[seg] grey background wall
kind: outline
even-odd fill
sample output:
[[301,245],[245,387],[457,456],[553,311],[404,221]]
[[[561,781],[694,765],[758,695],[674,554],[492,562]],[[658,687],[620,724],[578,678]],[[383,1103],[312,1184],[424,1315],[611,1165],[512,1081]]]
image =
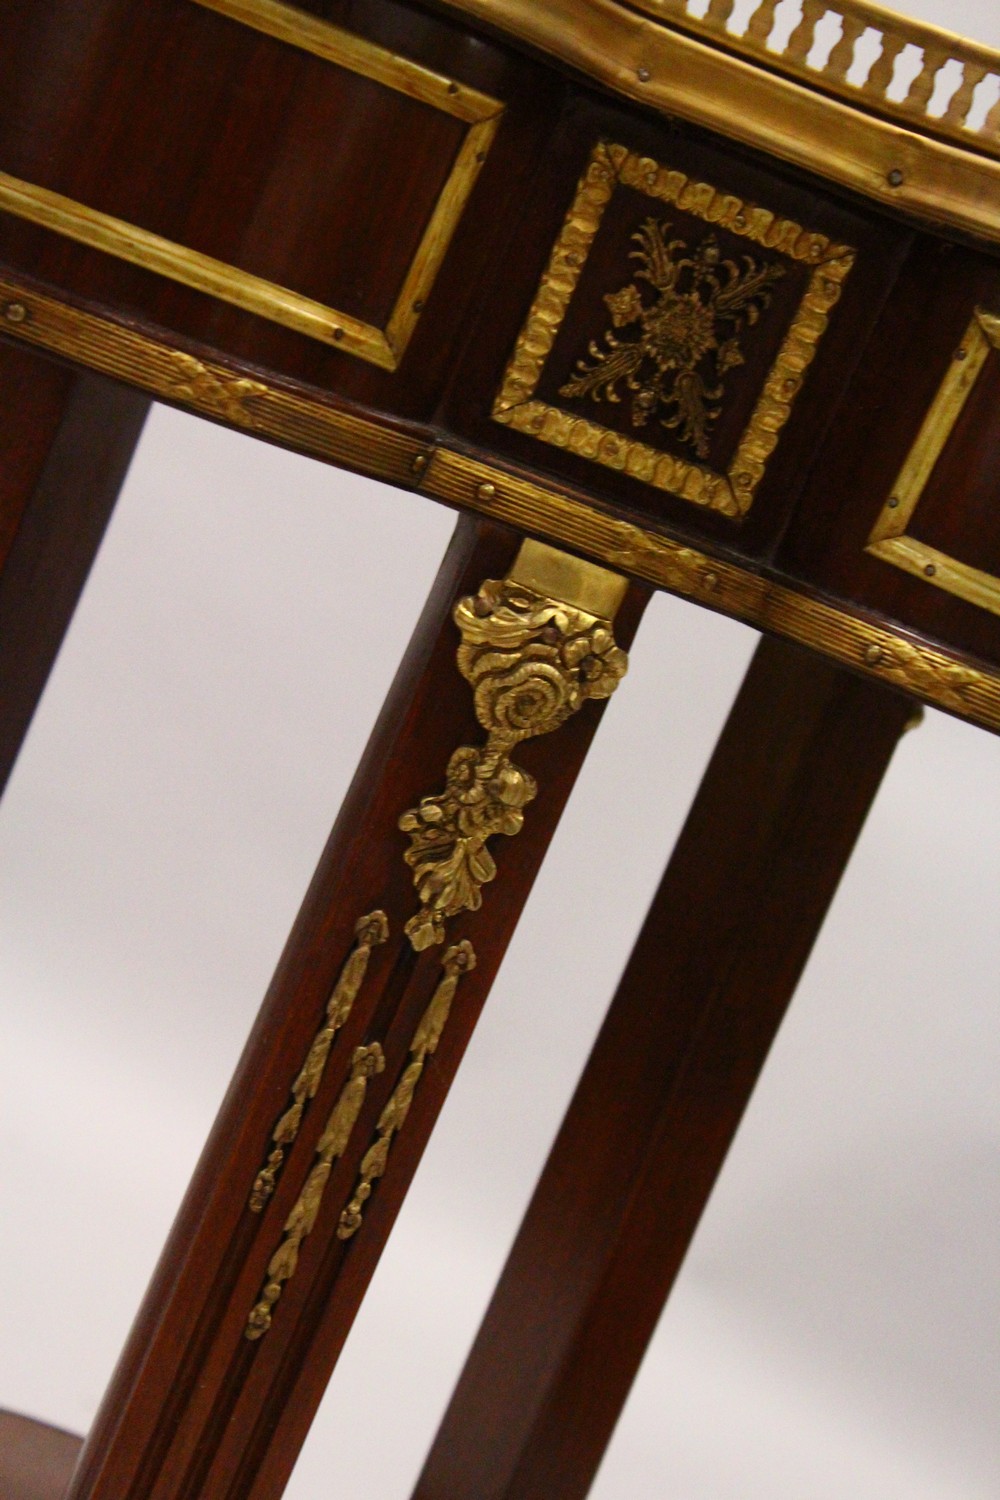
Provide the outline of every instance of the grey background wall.
[[[157,408],[0,815],[0,1161],[0,1403],[82,1431],[90,1421],[295,910],[454,522],[449,512]],[[995,1500],[1000,1484],[999,1250],[1000,743],[934,712],[903,742],[714,1198],[594,1491],[604,1500]],[[634,647],[632,673],[610,708],[388,1251],[295,1474],[291,1500],[405,1500],[550,1141],[756,639],[748,629],[659,596]],[[996,0],[909,0],[910,11],[1000,44]]]

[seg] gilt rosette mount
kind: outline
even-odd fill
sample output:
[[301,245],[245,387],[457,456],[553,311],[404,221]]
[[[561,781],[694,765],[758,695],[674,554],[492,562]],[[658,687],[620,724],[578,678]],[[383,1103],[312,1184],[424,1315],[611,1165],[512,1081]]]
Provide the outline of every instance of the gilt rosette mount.
[[473,688],[476,717],[488,736],[483,746],[460,746],[450,758],[443,791],[427,797],[400,818],[400,827],[411,839],[406,856],[422,906],[404,929],[417,952],[444,941],[447,922],[462,912],[480,909],[483,888],[498,873],[489,841],[497,835],[514,836],[522,829],[525,808],[538,794],[535,779],[512,761],[513,752],[522,741],[555,731],[589,700],[609,698],[627,670],[627,656],[615,642],[610,620],[530,588],[513,575],[502,581],[484,581],[476,595],[460,599],[453,613],[462,638],[457,657],[460,671]]

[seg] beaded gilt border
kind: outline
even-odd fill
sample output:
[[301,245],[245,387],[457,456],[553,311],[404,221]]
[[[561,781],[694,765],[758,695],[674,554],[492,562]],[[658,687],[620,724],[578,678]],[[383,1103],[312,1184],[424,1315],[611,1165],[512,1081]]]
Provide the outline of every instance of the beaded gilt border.
[[[601,142],[594,148],[503,377],[491,414],[496,421],[692,502],[737,518],[747,513],[848,274],[856,252],[798,224],[614,144]],[[702,464],[675,456],[534,397],[607,208],[619,184],[813,268],[811,277],[725,475]]]

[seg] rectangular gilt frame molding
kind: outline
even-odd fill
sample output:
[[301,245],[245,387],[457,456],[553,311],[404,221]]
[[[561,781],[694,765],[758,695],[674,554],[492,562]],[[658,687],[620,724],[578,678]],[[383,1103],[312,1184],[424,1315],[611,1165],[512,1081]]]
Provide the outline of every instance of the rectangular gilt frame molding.
[[499,101],[278,0],[192,0],[192,2],[466,122],[469,127],[385,327],[379,328],[291,290],[39,186],[0,172],[0,210],[329,344],[389,371],[397,368],[418,321],[421,310],[497,130],[504,107]]
[[[594,148],[507,366],[491,412],[494,420],[692,502],[740,519],[748,513],[770,458],[856,256],[853,247],[832,243],[827,237],[635,153],[620,145],[600,141]],[[812,268],[808,284],[725,475],[702,464],[678,457],[533,397],[564,320],[607,207],[619,183]]]
[[1000,577],[963,563],[906,533],[908,526],[935,467],[992,350],[1000,350],[1000,317],[977,308],[889,496],[868,539],[866,552],[960,598],[1000,616]]

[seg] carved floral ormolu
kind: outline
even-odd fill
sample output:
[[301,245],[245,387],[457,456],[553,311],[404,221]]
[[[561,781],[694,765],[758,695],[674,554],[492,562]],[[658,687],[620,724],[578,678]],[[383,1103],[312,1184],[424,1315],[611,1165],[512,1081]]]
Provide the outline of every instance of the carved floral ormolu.
[[[604,348],[592,340],[589,346],[590,361],[577,359],[575,373],[560,389],[560,395],[621,402],[625,390],[632,392],[630,424],[637,429],[655,418],[702,459],[708,458],[711,429],[720,414],[726,372],[745,362],[740,342],[747,327],[755,324],[770,300],[773,285],[786,274],[784,266],[744,254],[742,264],[723,256],[716,236],[710,233],[691,251],[681,238],[668,238],[672,224],[650,217],[632,237],[638,248],[629,254],[639,262],[632,283],[604,297],[614,327],[604,335]],[[638,284],[641,280],[654,290],[655,302],[645,300]]]
[[360,918],[355,927],[355,945],[345,963],[327,1003],[325,1022],[314,1037],[305,1060],[292,1086],[290,1104],[279,1119],[272,1133],[273,1148],[254,1182],[248,1205],[253,1212],[261,1212],[272,1194],[287,1150],[296,1138],[305,1109],[318,1090],[335,1037],[348,1018],[366,975],[372,948],[386,941],[390,932],[384,911],[376,910]]
[[589,699],[609,698],[627,670],[627,656],[615,643],[610,624],[578,608],[538,594],[511,580],[489,581],[455,607],[454,617],[463,637],[458,652],[458,667],[473,687],[476,717],[489,736],[484,747],[459,747],[449,760],[444,791],[426,798],[400,818],[400,828],[411,837],[405,859],[412,868],[422,907],[404,929],[418,952],[444,940],[446,922],[463,910],[478,910],[482,903],[482,886],[493,879],[497,869],[487,841],[497,835],[513,836],[522,828],[524,807],[537,795],[536,781],[511,761],[511,753],[520,741],[556,730]]

